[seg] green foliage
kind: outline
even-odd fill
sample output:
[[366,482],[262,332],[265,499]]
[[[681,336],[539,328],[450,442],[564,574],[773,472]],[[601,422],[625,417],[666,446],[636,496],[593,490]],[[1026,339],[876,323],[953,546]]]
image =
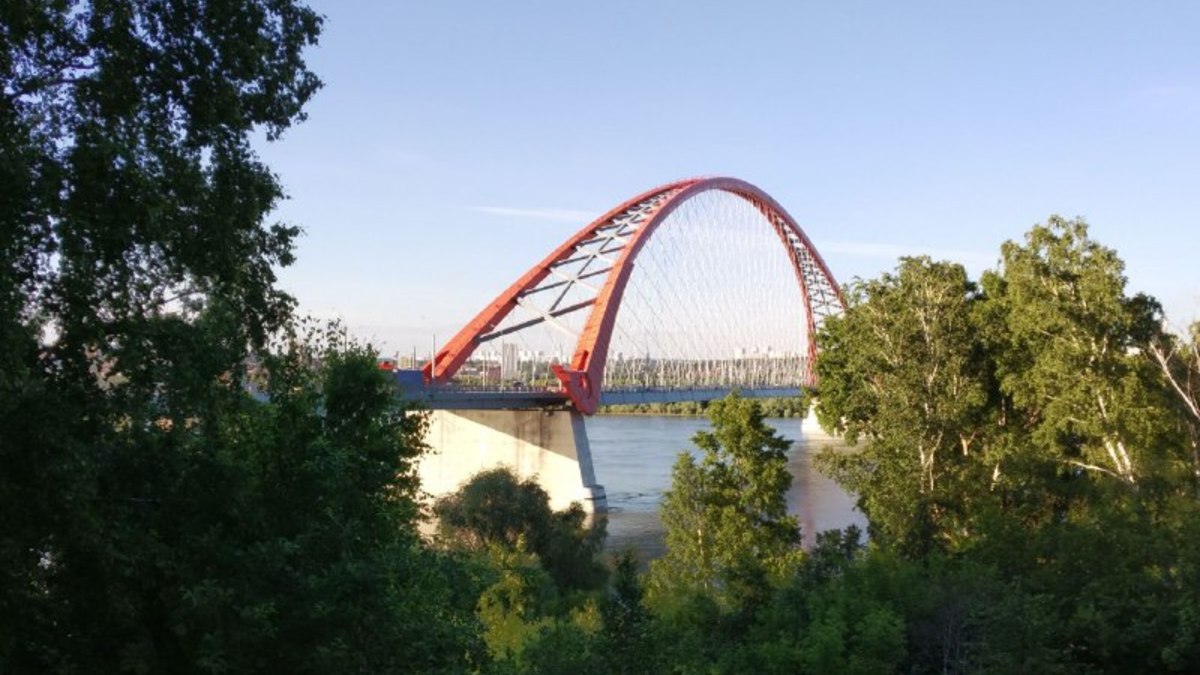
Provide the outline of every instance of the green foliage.
[[602,648],[606,656],[607,672],[625,675],[647,671],[654,661],[657,650],[651,635],[650,616],[643,603],[644,590],[638,574],[636,558],[630,550],[617,555],[614,559],[611,590],[600,607],[603,621]]
[[533,555],[521,550],[522,539],[515,550],[496,544],[487,551],[487,565],[497,579],[479,597],[478,614],[484,628],[483,635],[493,660],[494,672],[537,673],[554,673],[573,672],[596,673],[612,672],[605,667],[605,641],[601,635],[604,625],[603,612],[590,597],[564,612],[562,600],[553,581]]
[[1088,239],[1085,223],[1055,218],[1029,232],[1024,245],[1008,242],[1002,249],[1002,272],[986,274],[983,281],[989,302],[988,312],[1000,329],[989,332],[1001,390],[1010,397],[1031,437],[1030,441],[1071,467],[1105,475],[1131,486],[1153,471],[1163,458],[1158,450],[1177,440],[1170,437],[1163,390],[1154,365],[1142,352],[1158,334],[1162,314],[1156,301],[1141,295],[1126,297],[1123,264],[1114,251]]
[[18,669],[70,670],[82,664],[103,670],[288,671],[368,670],[400,672],[453,670],[475,647],[474,596],[458,561],[422,548],[415,534],[414,478],[409,464],[421,450],[422,418],[397,409],[390,383],[377,371],[370,351],[338,342],[321,347],[294,340],[285,352],[265,358],[271,402],[259,403],[236,391],[223,396],[221,415],[209,426],[200,418],[171,423],[168,417],[141,428],[127,421],[101,437],[109,465],[97,471],[105,480],[93,487],[95,500],[57,531],[38,568],[45,592],[18,605],[56,626],[24,625],[5,632],[4,659]]
[[1171,406],[1181,423],[1185,438],[1184,445],[1191,454],[1186,468],[1191,474],[1194,494],[1200,497],[1200,322],[1191,324],[1186,336],[1160,335],[1149,347],[1149,354],[1167,382],[1171,392]]
[[804,672],[894,672],[906,661],[907,621],[915,611],[914,588],[920,575],[916,568],[878,553],[863,555],[858,547],[856,531],[844,533],[827,533],[809,559],[793,579],[790,596],[803,598],[803,631],[793,635],[796,658]]
[[803,418],[807,416],[811,402],[811,393],[806,391],[799,396],[782,398],[772,397],[760,399],[758,401],[763,411],[764,416],[770,418]]
[[1048,225],[1033,228],[1022,245],[1010,241],[1003,248],[1002,268],[984,275],[982,290],[969,282],[960,266],[921,258],[903,260],[897,273],[850,287],[848,312],[825,323],[818,369],[823,389],[817,413],[827,427],[843,433],[849,441],[866,440],[861,452],[824,454],[821,465],[857,495],[879,542],[919,553],[933,546],[956,548],[976,543],[987,520],[999,517],[1030,525],[1052,523],[1067,509],[1079,508],[1139,486],[1139,492],[1180,489],[1180,477],[1195,465],[1193,453],[1186,452],[1158,366],[1145,353],[1159,338],[1157,303],[1142,296],[1126,297],[1121,263],[1114,253],[1089,239],[1083,222],[1052,218]]
[[694,591],[718,591],[725,602],[735,602],[766,582],[767,576],[782,574],[799,556],[800,531],[795,518],[787,515],[786,493],[791,483],[786,454],[790,444],[764,423],[761,408],[752,400],[733,394],[708,406],[712,432],[699,431],[692,440],[704,454],[699,464],[689,453],[681,453],[674,467],[672,488],[664,498],[661,512],[666,531],[668,550],[665,556],[651,564],[650,585],[651,595],[664,602],[672,595]]
[[[891,654],[896,618],[906,627],[907,667],[918,670],[1020,672],[1155,672],[1182,668],[1195,652],[1193,607],[1198,586],[1192,572],[1200,547],[1193,531],[1197,463],[1187,343],[1161,335],[1157,303],[1147,297],[1126,295],[1122,264],[1114,252],[1089,239],[1084,223],[1056,218],[1031,230],[1023,244],[1005,243],[1000,270],[986,273],[979,288],[969,282],[958,266],[921,259],[904,259],[897,273],[850,287],[848,312],[825,323],[819,369],[822,387],[818,414],[823,424],[861,442],[861,449],[821,459],[840,482],[858,493],[879,551],[824,583],[808,598],[815,641],[800,639],[809,667],[851,670],[846,654],[869,655],[873,650],[849,649],[855,635],[866,635],[881,657]],[[873,565],[892,575],[917,565],[916,597],[877,586],[865,597],[843,598],[840,590]],[[878,671],[892,666],[874,660],[866,667]]]
[[665,415],[688,416],[701,416],[705,414],[706,402],[700,401],[684,401],[679,402],[616,404],[602,406],[597,413],[603,415]]
[[859,446],[821,459],[822,465],[858,496],[871,521],[872,544],[864,547],[857,529],[820,533],[810,554],[799,556],[782,496],[787,490],[785,444],[764,425],[762,408],[737,397],[710,405],[714,431],[696,436],[702,457],[680,456],[662,510],[669,552],[651,565],[645,601],[631,559],[619,562],[612,594],[599,608],[604,626],[594,634],[559,617],[528,628],[514,672],[825,673],[1188,672],[1200,658],[1200,534],[1197,514],[1195,382],[1200,380],[1188,339],[1161,335],[1154,301],[1125,295],[1119,259],[1087,238],[1082,223],[1056,220],[1031,232],[1024,245],[1006,244],[1003,267],[976,286],[960,266],[918,258],[903,260],[896,273],[849,287],[850,310],[825,322],[820,362],[822,422]]
[[1156,514],[1136,503],[1114,500],[1074,514],[1070,520],[1031,531],[1006,533],[985,550],[976,551],[972,558],[999,570],[992,602],[973,603],[983,642],[977,650],[978,661],[1001,670],[1029,670],[1071,672],[1087,669],[1103,672],[1163,672],[1189,669],[1196,654],[1192,617],[1200,586],[1194,572],[1200,549],[1195,540],[1197,504],[1191,497],[1175,499]]
[[477,473],[456,492],[439,500],[434,508],[441,538],[451,546],[476,551],[499,547],[509,550],[526,550],[534,554],[562,592],[598,589],[605,583],[606,571],[598,557],[605,537],[604,521],[588,524],[586,514],[577,502],[559,513],[551,510],[547,493],[532,479],[520,480],[510,469],[502,467]]
[[600,638],[600,617],[594,604],[588,604],[573,612],[570,617],[550,622],[542,626],[526,645],[514,662],[516,672],[543,675],[605,674],[611,672],[606,665],[606,657],[603,651],[604,643]]
[[502,467],[477,473],[456,492],[440,499],[433,508],[441,534],[448,540],[471,549],[481,549],[496,545],[515,550],[523,537],[527,543],[546,536],[552,515],[547,494],[535,480],[520,480],[510,469]]
[[321,84],[303,63],[302,50],[316,42],[322,19],[300,3],[250,1],[233,5],[197,0],[167,3],[149,1],[54,3],[17,1],[4,4],[0,42],[0,127],[5,128],[2,164],[8,172],[2,218],[10,245],[4,248],[6,321],[17,308],[28,318],[40,313],[58,333],[54,351],[66,371],[87,367],[97,353],[122,359],[121,371],[131,377],[172,354],[151,318],[218,301],[235,312],[238,337],[260,341],[287,316],[291,300],[273,288],[275,264],[290,264],[295,227],[262,223],[283,193],[276,178],[251,149],[251,138],[261,130],[273,139],[302,117],[302,108]]
[[[683,402],[616,404],[602,406],[597,414],[605,415],[659,415],[702,416],[706,414],[708,402],[702,401],[681,401]],[[809,404],[809,395],[804,394],[796,397],[770,397],[757,399],[763,410],[764,416],[770,418],[802,418],[807,415]]]
[[543,627],[521,654],[517,672],[541,675],[603,675],[610,672],[604,665],[604,655],[599,650],[601,643],[583,627],[572,621],[559,621]]
[[[15,2],[0,4],[0,315],[0,559],[0,672],[459,672],[483,652],[473,611],[478,590],[460,559],[424,549],[415,535],[412,461],[421,450],[422,419],[400,410],[370,351],[293,323],[291,298],[275,288],[275,266],[290,264],[297,228],[265,220],[283,196],[282,186],[251,148],[253,138],[275,139],[297,120],[320,83],[304,64],[303,51],[317,41],[322,19],[307,7],[291,1]],[[244,391],[250,354],[258,356],[270,402],[256,402]]]
[[536,558],[524,551],[496,546],[489,551],[490,564],[498,574],[498,579],[479,596],[478,614],[484,627],[484,639],[493,658],[499,661],[512,661],[521,654],[527,642],[533,639],[541,628],[554,625],[552,610],[557,600],[557,592],[550,577],[537,563]]
[[862,438],[867,442],[861,452],[845,453],[825,452],[820,465],[850,490],[860,495],[860,507],[869,516],[875,538],[920,550],[939,540],[949,544],[969,533],[976,492],[962,487],[985,483],[997,451],[986,429],[997,417],[988,360],[979,343],[976,311],[980,296],[960,265],[934,262],[926,258],[905,258],[896,273],[853,285],[847,292],[850,307],[844,316],[826,320],[822,333],[823,352],[816,366],[822,389],[816,413],[825,427],[842,433],[851,444]]

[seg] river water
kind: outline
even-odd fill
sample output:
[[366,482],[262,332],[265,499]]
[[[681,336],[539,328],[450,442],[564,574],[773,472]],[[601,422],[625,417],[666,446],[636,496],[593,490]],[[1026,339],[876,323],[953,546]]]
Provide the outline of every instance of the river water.
[[[640,415],[636,416],[595,416],[587,418],[586,425],[597,482],[606,488],[608,502],[607,547],[611,552],[632,546],[643,560],[658,557],[664,551],[664,533],[658,510],[664,491],[670,487],[672,466],[679,452],[686,450],[696,453],[690,439],[696,431],[709,428],[708,421],[703,418]],[[811,546],[817,532],[855,524],[865,530],[866,518],[854,507],[854,498],[812,466],[812,459],[826,447],[845,448],[839,440],[823,435],[805,435],[801,429],[801,420],[777,418],[766,421],[792,443],[788,456],[793,483],[788,495],[789,512],[799,518],[806,547]]]

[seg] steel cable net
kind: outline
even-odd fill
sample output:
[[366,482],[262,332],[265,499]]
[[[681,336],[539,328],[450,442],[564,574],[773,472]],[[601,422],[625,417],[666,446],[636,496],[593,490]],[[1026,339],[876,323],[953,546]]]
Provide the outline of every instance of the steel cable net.
[[764,214],[755,205],[731,193],[716,190],[702,192],[685,201],[658,226],[639,252],[619,309],[608,354],[604,389],[755,388],[801,387],[808,347],[805,307],[789,251]]
[[546,278],[532,288],[524,290],[517,299],[515,307],[494,329],[479,337],[473,357],[455,378],[459,385],[481,385],[487,389],[558,389],[560,384],[550,368],[553,363],[569,364],[597,295],[630,239],[649,219],[655,208],[679,191],[674,190],[655,195],[628,209],[599,228],[593,236],[579,243],[562,259],[552,265]]
[[[796,387],[802,385],[808,351],[805,307],[788,249],[759,208],[737,195],[714,189],[694,195],[678,206],[650,235],[638,253],[616,317],[605,370],[604,389],[753,388]],[[479,338],[472,360],[460,371],[456,382],[494,388],[559,388],[550,364],[570,362],[593,302],[622,252],[656,207],[679,192],[674,190],[652,196],[604,225],[551,267],[551,273],[534,287],[522,292],[513,311],[496,327]]]

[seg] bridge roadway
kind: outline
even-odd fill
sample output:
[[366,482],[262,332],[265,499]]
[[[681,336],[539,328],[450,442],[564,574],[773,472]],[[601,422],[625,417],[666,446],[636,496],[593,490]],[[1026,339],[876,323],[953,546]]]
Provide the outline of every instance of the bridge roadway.
[[[425,386],[421,371],[396,371],[401,398],[431,409],[425,440],[432,451],[422,456],[417,467],[423,490],[433,496],[450,494],[477,473],[504,464],[522,477],[535,477],[547,491],[553,509],[567,508],[571,502],[579,502],[588,513],[599,514],[606,510],[606,493],[595,477],[583,416],[566,392],[546,389],[481,390],[445,385]],[[730,393],[731,388],[659,388],[602,391],[599,405],[697,401],[719,399]],[[748,397],[779,397],[800,395],[800,388],[740,389]]]
[[[451,385],[425,385],[421,378],[421,371],[395,371],[402,400],[417,402],[433,410],[563,410],[571,408],[571,401],[566,392],[559,390],[541,390],[529,388],[491,389],[462,387]],[[611,405],[705,401],[720,399],[732,392],[733,388],[679,388],[604,389],[600,397],[600,405]],[[792,397],[801,395],[800,387],[767,387],[750,389],[738,388],[739,394],[749,398]]]

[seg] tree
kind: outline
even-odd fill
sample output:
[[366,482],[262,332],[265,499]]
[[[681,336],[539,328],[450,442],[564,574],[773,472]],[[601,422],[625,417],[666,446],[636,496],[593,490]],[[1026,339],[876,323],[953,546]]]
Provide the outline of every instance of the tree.
[[1161,376],[1145,353],[1159,333],[1158,303],[1144,296],[1126,296],[1122,263],[1115,253],[1088,238],[1085,224],[1053,217],[1047,226],[1035,226],[1022,243],[1005,243],[1000,270],[985,273],[980,288],[970,282],[960,266],[921,259],[904,259],[896,273],[850,287],[848,312],[825,323],[818,372],[822,382],[818,414],[826,426],[844,433],[849,441],[866,436],[866,447],[859,453],[823,455],[823,464],[847,488],[857,493],[878,542],[919,552],[932,543],[957,548],[977,541],[980,530],[999,525],[1022,528],[1056,521],[1067,510],[1094,502],[1115,490],[1135,489],[1148,476],[1155,477],[1142,493],[1178,483],[1180,469],[1193,465],[1181,447]]
[[1191,470],[1194,493],[1200,497],[1200,323],[1192,323],[1186,336],[1178,338],[1165,333],[1151,344],[1149,351],[1171,389],[1181,423],[1185,430],[1191,457]]
[[[223,415],[216,437],[190,436],[181,439],[193,460],[181,459],[185,473],[165,504],[142,517],[150,535],[124,534],[127,550],[138,553],[132,564],[161,576],[161,580],[119,590],[122,595],[144,593],[145,612],[136,631],[174,629],[184,635],[162,635],[136,647],[138,661],[153,669],[319,672],[354,670],[380,672],[439,672],[460,670],[466,659],[482,657],[474,606],[480,590],[458,559],[424,548],[417,534],[416,479],[413,462],[423,450],[424,418],[399,407],[392,382],[377,369],[374,351],[348,343],[336,329],[314,338],[291,340],[282,352],[264,357],[267,404],[243,397]],[[166,549],[154,555],[140,552],[153,547]]]
[[1044,226],[1035,226],[1026,236],[1024,245],[1009,241],[1002,248],[1002,269],[982,278],[990,308],[1004,329],[994,335],[997,374],[1001,388],[1020,412],[1017,422],[1028,429],[1031,441],[1065,465],[1133,487],[1163,459],[1157,449],[1175,444],[1163,431],[1170,426],[1160,376],[1144,354],[1158,336],[1162,313],[1157,302],[1143,295],[1126,296],[1122,262],[1115,252],[1089,238],[1085,222],[1054,217]]
[[155,641],[148,624],[161,622],[138,600],[172,582],[166,554],[150,526],[167,506],[196,508],[170,499],[202,459],[193,437],[218,438],[225,414],[239,407],[243,356],[286,322],[292,301],[274,288],[273,265],[290,263],[295,227],[263,224],[282,192],[277,179],[256,159],[249,140],[260,129],[275,138],[294,122],[320,82],[306,68],[301,54],[319,35],[320,17],[294,2],[16,2],[0,7],[0,294],[0,461],[7,468],[0,476],[0,512],[6,514],[0,534],[0,658],[9,653],[23,669],[77,662],[97,669],[133,641]]
[[521,480],[508,468],[500,467],[476,474],[457,491],[438,500],[434,507],[439,533],[444,541],[467,550],[482,551],[497,547],[512,551],[521,550],[534,554],[562,592],[598,589],[604,584],[607,572],[598,557],[605,537],[604,522],[588,524],[586,514],[577,502],[557,513],[550,508],[548,495],[534,479]]
[[553,581],[532,555],[524,550],[493,546],[487,551],[489,567],[496,575],[497,579],[480,594],[477,606],[477,612],[484,628],[483,635],[492,659],[497,662],[508,663],[515,662],[528,644],[534,640],[541,629],[554,625],[553,606],[559,598]]
[[[812,602],[815,642],[805,637],[808,663],[837,669],[855,630],[868,629],[886,661],[897,617],[905,619],[913,669],[1073,672],[1159,671],[1182,668],[1195,653],[1196,598],[1195,473],[1187,345],[1161,335],[1158,304],[1145,296],[1126,294],[1122,263],[1116,253],[1089,239],[1084,223],[1054,217],[1029,231],[1022,243],[1005,243],[1000,268],[986,273],[977,288],[954,266],[922,260],[903,260],[898,273],[852,287],[846,314],[826,322],[818,368],[821,384],[819,415],[824,425],[867,440],[862,451],[823,458],[843,485],[857,491],[871,521],[874,551],[893,557],[897,570],[917,564],[928,581],[919,602],[901,601],[854,630],[847,616],[867,606],[861,599],[843,607],[834,592],[822,618]],[[956,440],[938,451],[936,474],[923,473],[934,439]],[[873,657],[865,668],[883,667]]]
[[859,505],[870,520],[875,539],[920,551],[936,541],[948,545],[969,534],[976,486],[986,486],[997,462],[992,428],[999,416],[988,354],[984,351],[976,308],[981,298],[961,265],[922,258],[904,258],[895,273],[848,287],[848,308],[844,315],[826,320],[821,333],[822,352],[816,366],[821,386],[817,414],[824,427],[842,434],[850,444],[865,439],[863,450],[851,453],[825,452],[819,459],[821,466],[849,490],[859,495]]
[[[408,465],[421,448],[419,420],[395,408],[391,385],[375,370],[370,351],[333,340],[317,347],[292,320],[292,299],[275,287],[275,266],[290,264],[297,227],[266,220],[283,195],[281,184],[252,148],[255,138],[275,139],[303,116],[303,107],[321,84],[302,58],[322,28],[319,15],[294,0],[14,1],[0,4],[0,326],[0,574],[0,669],[6,672],[455,670],[472,651],[474,597],[463,603],[460,565],[422,550],[412,530],[414,479]],[[265,360],[270,403],[254,402],[243,390],[250,354]],[[299,332],[272,351],[269,339]]]
[[608,667],[606,672],[626,674],[652,671],[656,652],[650,633],[650,617],[644,605],[644,591],[637,569],[637,561],[632,551],[626,550],[614,556],[612,586],[600,608],[603,619],[602,645]]
[[560,621],[541,628],[535,637],[522,651],[517,672],[533,675],[607,675],[612,672],[605,665],[604,654],[598,651],[601,644],[594,635],[574,621]]
[[764,423],[762,411],[755,401],[733,394],[707,407],[713,431],[699,431],[692,440],[704,455],[699,463],[687,452],[680,453],[673,470],[672,487],[664,497],[661,513],[666,531],[667,553],[650,565],[649,590],[652,601],[664,601],[674,593],[711,592],[729,602],[736,602],[737,581],[755,578],[760,570],[762,579],[781,576],[799,557],[800,530],[795,518],[787,515],[786,495],[791,483],[786,452],[791,445]]

